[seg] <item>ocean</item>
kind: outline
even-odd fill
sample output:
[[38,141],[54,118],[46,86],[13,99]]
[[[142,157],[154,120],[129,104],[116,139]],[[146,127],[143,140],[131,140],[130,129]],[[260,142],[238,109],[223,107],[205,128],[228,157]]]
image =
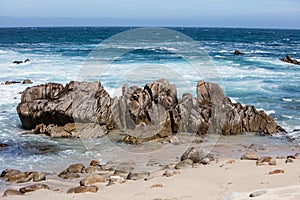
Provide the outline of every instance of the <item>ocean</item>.
[[[279,125],[289,132],[300,128],[300,66],[285,63],[279,60],[288,54],[293,58],[300,59],[300,30],[259,29],[215,28],[184,28],[154,29],[159,31],[149,35],[147,29],[135,32],[136,28],[130,27],[51,27],[47,28],[0,28],[0,82],[32,80],[35,85],[50,82],[67,83],[72,80],[99,80],[112,97],[120,94],[120,87],[124,84],[143,86],[149,81],[153,81],[157,78],[166,78],[177,85],[179,96],[187,92],[195,94],[196,82],[201,79],[218,83],[223,89],[227,96],[243,104],[251,104],[273,117]],[[0,150],[0,171],[9,168],[15,168],[21,170],[40,170],[50,172],[63,169],[65,165],[80,161],[84,162],[89,160],[97,154],[97,159],[108,160],[116,157],[118,151],[117,147],[104,139],[93,141],[84,141],[77,139],[54,139],[47,137],[25,134],[15,109],[20,101],[20,94],[28,85],[18,84],[8,85],[0,84],[0,143],[9,144],[7,148]],[[264,138],[256,137],[251,139],[252,143],[271,143],[283,145],[298,145],[300,141],[300,132],[295,131],[291,136],[296,140],[291,141],[284,138]],[[89,77],[85,78],[87,67],[99,63],[103,65],[99,68],[95,68]],[[11,62],[17,60],[24,60],[28,58],[30,62],[17,65]],[[232,53],[238,48],[244,54],[237,56]],[[123,148],[133,148],[125,144],[118,144]],[[131,42],[125,39],[129,36],[133,36]],[[190,67],[199,63],[201,67]],[[211,77],[207,70],[214,73]],[[242,139],[240,135],[236,138]]]

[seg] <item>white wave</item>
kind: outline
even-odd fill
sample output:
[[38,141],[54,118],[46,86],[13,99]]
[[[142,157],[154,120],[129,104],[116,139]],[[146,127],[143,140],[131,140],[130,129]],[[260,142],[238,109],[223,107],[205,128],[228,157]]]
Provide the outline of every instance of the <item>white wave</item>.
[[274,110],[267,110],[269,111],[265,111],[265,112],[267,115],[274,114],[277,112]]
[[286,98],[282,98],[282,100],[288,102],[292,102],[293,100],[294,99]]

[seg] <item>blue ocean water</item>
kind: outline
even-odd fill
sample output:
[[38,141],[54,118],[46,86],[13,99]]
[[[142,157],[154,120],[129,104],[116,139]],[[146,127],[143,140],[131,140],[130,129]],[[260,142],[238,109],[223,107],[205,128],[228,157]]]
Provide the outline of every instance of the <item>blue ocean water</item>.
[[[252,104],[268,113],[284,128],[288,131],[300,128],[300,66],[285,63],[279,60],[288,54],[292,57],[300,60],[300,30],[244,29],[210,28],[172,28],[173,31],[186,35],[195,41],[196,45],[201,47],[211,61],[210,65],[217,70],[217,78],[209,78],[198,73],[187,70],[188,61],[182,58],[177,52],[180,44],[175,43],[171,45],[172,41],[166,41],[156,42],[155,47],[147,41],[137,40],[131,44],[130,51],[114,60],[114,66],[94,79],[100,79],[106,89],[113,95],[119,94],[120,76],[126,75],[123,81],[142,86],[148,80],[153,80],[152,75],[156,73],[176,83],[179,93],[190,92],[195,93],[196,82],[201,78],[219,83],[229,97],[244,104]],[[135,29],[126,27],[57,27],[55,28],[0,28],[0,82],[11,81],[21,81],[28,78],[33,81],[35,85],[50,82],[66,83],[72,80],[77,80],[81,72],[82,67],[86,64],[87,58],[92,59],[91,52],[95,52],[99,44],[118,33]],[[7,168],[15,168],[27,170],[31,168],[37,170],[51,171],[55,166],[60,169],[57,163],[72,163],[80,155],[88,160],[91,151],[86,151],[80,140],[53,139],[39,136],[25,135],[16,112],[16,107],[20,100],[20,92],[28,86],[22,84],[6,85],[2,84],[0,92],[0,143],[8,143],[9,147],[0,151],[0,170]],[[108,156],[113,147],[108,144],[104,144],[100,141],[96,151],[99,155]],[[112,50],[120,50],[128,48],[125,44],[115,43]],[[32,61],[20,65],[12,64],[13,60],[24,60],[28,58]],[[188,45],[184,51],[190,53],[193,58],[193,46]],[[245,54],[241,56],[233,55],[234,49],[238,49]],[[111,54],[102,55],[101,59],[110,59]],[[170,72],[177,71],[173,77]],[[183,81],[179,78],[176,82],[176,77],[183,77]]]

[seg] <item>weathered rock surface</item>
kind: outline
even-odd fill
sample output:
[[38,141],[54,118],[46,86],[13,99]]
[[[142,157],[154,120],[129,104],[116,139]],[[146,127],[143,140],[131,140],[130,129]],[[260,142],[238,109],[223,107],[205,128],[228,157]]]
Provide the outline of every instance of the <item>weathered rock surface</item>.
[[2,170],[1,177],[5,180],[11,182],[20,183],[32,181],[37,182],[41,181],[46,180],[46,176],[45,173],[39,172],[22,172],[18,170],[12,169],[7,169],[3,171]]
[[241,160],[258,160],[259,159],[257,155],[252,151],[250,151],[246,152],[246,153],[242,155]]
[[35,129],[34,133],[42,133],[54,137],[62,137],[89,138],[100,137],[108,133],[112,130],[126,130],[126,134],[122,140],[128,143],[135,144],[168,137],[177,132],[187,132],[200,134],[221,134],[228,135],[237,134],[243,132],[258,132],[264,135],[270,135],[284,131],[277,123],[263,111],[257,111],[254,106],[243,106],[239,103],[232,103],[230,99],[224,95],[222,89],[216,84],[202,81],[198,81],[196,89],[197,97],[195,98],[190,94],[184,94],[181,99],[177,99],[177,90],[175,85],[171,84],[166,79],[162,79],[154,82],[147,83],[144,88],[133,86],[123,85],[123,96],[111,98],[99,82],[71,82],[65,86],[55,83],[50,83],[27,88],[22,94],[21,101],[17,108],[18,114],[25,129]]
[[79,173],[85,173],[85,166],[82,164],[74,164],[70,165],[67,169],[62,171],[58,176],[63,179],[75,179],[80,177]]
[[96,183],[105,182],[105,179],[103,178],[104,177],[98,174],[92,174],[88,176],[87,177],[80,181],[80,185],[83,186],[92,185]]
[[284,62],[293,64],[298,65],[300,65],[300,62],[295,59],[293,59],[289,56],[291,55],[288,55],[284,58],[279,59]]

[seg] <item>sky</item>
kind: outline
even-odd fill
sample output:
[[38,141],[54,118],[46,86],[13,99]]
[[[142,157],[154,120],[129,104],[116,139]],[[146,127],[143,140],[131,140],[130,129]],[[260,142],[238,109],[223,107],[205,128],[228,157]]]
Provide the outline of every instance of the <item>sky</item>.
[[0,0],[0,26],[39,26],[90,25],[105,25],[120,26],[124,25],[155,26],[200,26],[223,27],[250,27],[273,28],[295,28],[300,29],[300,0],[86,0],[82,1],[68,0]]

